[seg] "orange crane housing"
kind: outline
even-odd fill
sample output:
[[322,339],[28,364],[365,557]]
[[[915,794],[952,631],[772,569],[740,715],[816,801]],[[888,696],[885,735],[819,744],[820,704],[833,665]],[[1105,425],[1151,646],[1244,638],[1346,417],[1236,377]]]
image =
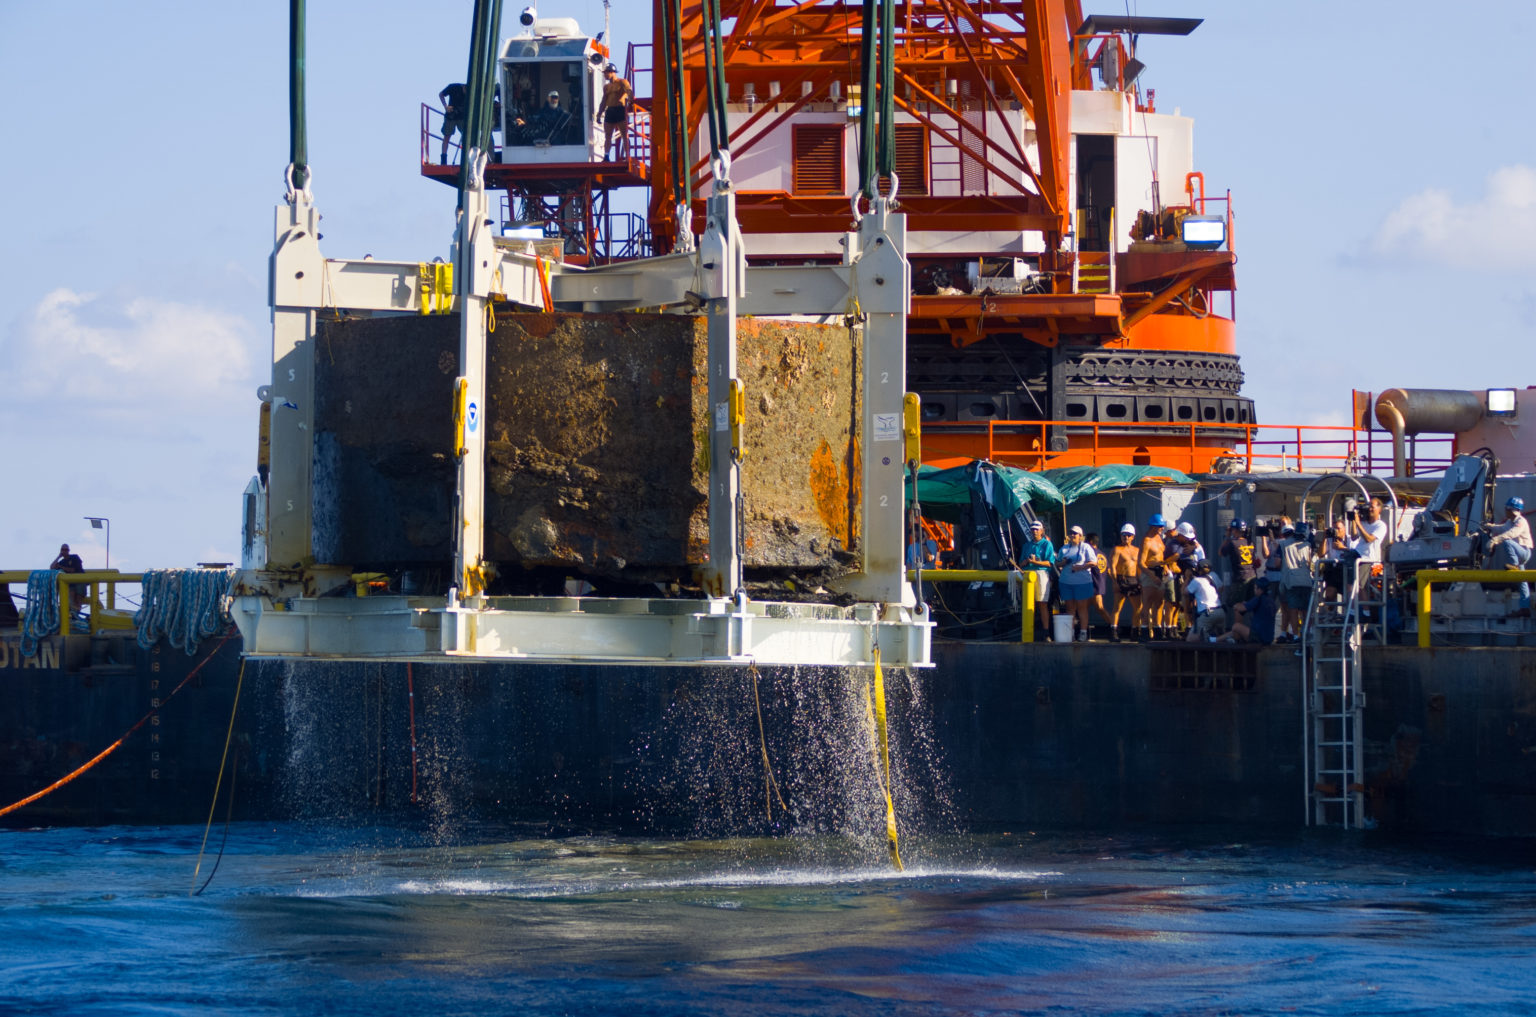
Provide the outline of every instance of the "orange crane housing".
[[[1084,15],[1077,0],[908,0],[895,8],[895,180],[888,180],[907,216],[913,295],[908,327],[908,385],[923,398],[924,460],[992,459],[1031,468],[1109,461],[1205,470],[1249,439],[1255,420],[1236,352],[1231,197],[1209,195],[1193,160],[1191,121],[1156,111],[1153,93],[1140,88],[1136,44],[1142,34],[1188,35],[1198,19]],[[862,5],[834,0],[717,0],[727,29],[723,45],[733,189],[750,260],[762,264],[835,263],[854,210]],[[566,257],[589,261],[673,250],[684,218],[697,234],[713,175],[701,128],[706,102],[704,8],[699,0],[653,0],[652,44],[631,45],[623,72],[637,87],[623,154],[560,167],[492,163],[485,178],[527,204],[558,170],[562,215],[588,237],[574,246],[564,226]],[[607,191],[647,186],[648,236],[619,250]],[[424,127],[423,173],[450,181],[454,168],[429,164]]]

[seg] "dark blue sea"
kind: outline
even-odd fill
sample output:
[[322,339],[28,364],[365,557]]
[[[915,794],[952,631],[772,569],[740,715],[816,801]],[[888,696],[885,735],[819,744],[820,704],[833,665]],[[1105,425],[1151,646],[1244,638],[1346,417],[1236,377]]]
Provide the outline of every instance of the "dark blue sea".
[[[689,841],[588,836],[551,838],[480,828],[457,831],[235,824],[205,892],[191,896],[202,827],[0,831],[0,1013],[126,1015],[259,1014],[623,1014],[1054,1014],[1343,1015],[1536,1013],[1536,855],[1530,845],[1404,845],[1323,836],[1272,841],[1046,837],[1020,833],[910,843],[901,875],[860,847],[814,837]],[[207,880],[221,836],[216,826],[197,883]]]

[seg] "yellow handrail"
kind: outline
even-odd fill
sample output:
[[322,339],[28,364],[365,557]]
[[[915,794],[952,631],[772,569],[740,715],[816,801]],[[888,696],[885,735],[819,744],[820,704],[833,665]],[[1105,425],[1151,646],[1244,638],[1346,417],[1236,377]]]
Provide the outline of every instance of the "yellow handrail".
[[[88,586],[88,631],[93,636],[104,630],[132,630],[132,618],[125,620],[109,612],[116,612],[116,587],[120,584],[142,584],[143,573],[123,573],[117,570],[105,569],[84,571],[77,573],[59,573],[57,594],[61,608],[59,612],[61,619],[67,619],[71,612],[62,609],[70,600],[69,588],[75,586]],[[32,571],[0,570],[0,584],[27,583]],[[60,627],[60,636],[67,639],[71,634],[66,620]],[[106,603],[102,604],[99,583],[106,586]]]
[[[1014,574],[1023,576],[1023,603],[1021,607],[1021,642],[1027,643],[1034,642],[1035,594],[1039,574],[1032,569],[1017,573],[1004,570],[923,569],[922,578],[924,582],[1008,582]],[[909,581],[917,581],[917,571],[909,569],[906,574]]]
[[1486,583],[1515,583],[1536,581],[1536,570],[1485,570],[1421,570],[1416,573],[1418,617],[1418,647],[1430,648],[1429,622],[1431,610],[1431,587],[1460,581]]

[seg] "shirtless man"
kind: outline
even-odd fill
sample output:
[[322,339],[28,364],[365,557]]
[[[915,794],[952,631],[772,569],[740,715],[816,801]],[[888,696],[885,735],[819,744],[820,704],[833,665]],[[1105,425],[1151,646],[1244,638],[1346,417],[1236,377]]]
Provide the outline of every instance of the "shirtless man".
[[615,64],[609,62],[604,69],[604,83],[602,97],[597,116],[605,128],[604,161],[608,161],[609,153],[613,148],[616,135],[619,142],[619,155],[624,154],[625,143],[624,134],[633,92],[631,84],[619,75]]
[[1135,526],[1126,522],[1120,529],[1119,543],[1113,548],[1108,570],[1115,583],[1117,594],[1114,612],[1110,620],[1110,641],[1120,642],[1119,628],[1121,615],[1127,603],[1132,604],[1130,624],[1133,635],[1141,628],[1144,611],[1142,597],[1143,589],[1140,583],[1140,552],[1135,543]]
[[1162,638],[1166,614],[1163,590],[1163,584],[1165,548],[1162,536],[1166,521],[1161,514],[1154,514],[1149,520],[1147,532],[1143,538],[1139,558],[1141,597],[1141,619],[1146,628],[1138,628],[1138,639]]

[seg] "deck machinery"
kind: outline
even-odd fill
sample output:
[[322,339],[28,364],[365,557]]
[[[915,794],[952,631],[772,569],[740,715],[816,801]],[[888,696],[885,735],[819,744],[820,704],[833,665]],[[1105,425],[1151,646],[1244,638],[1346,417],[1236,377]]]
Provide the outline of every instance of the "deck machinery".
[[[492,3],[478,4],[475,49],[486,69],[479,102],[489,123],[492,87],[501,89],[495,132],[472,127],[454,158],[433,162],[443,124],[423,111],[423,174],[461,187],[453,265],[331,261],[319,255],[316,212],[299,173],[279,210],[273,259],[274,375],[263,394],[271,467],[248,493],[247,561],[237,613],[253,654],[521,657],[661,662],[926,663],[930,623],[904,577],[903,484],[909,464],[987,457],[1022,465],[1071,465],[1108,450],[1127,462],[1159,464],[1172,449],[1187,468],[1192,445],[1219,457],[1253,419],[1234,353],[1232,316],[1215,313],[1216,296],[1233,288],[1231,197],[1209,198],[1193,162],[1191,121],[1160,113],[1138,86],[1137,38],[1148,33],[1188,35],[1196,19],[1089,17],[1068,0],[932,1],[895,5],[881,87],[860,73],[870,57],[862,4],[655,0],[653,43],[631,47],[622,72],[640,87],[617,152],[606,150],[593,124],[605,47],[564,19],[541,20],[525,10],[520,34],[502,44]],[[702,316],[709,322],[709,554],[698,575],[699,601],[492,597],[484,531],[486,348],[495,306],[606,313],[636,308]],[[329,598],[353,582],[353,566],[316,560],[313,535],[314,345],[318,316],[334,308],[370,316],[454,310],[463,322],[453,411],[456,470],[453,581],[444,597]],[[852,482],[864,528],[835,604],[753,604],[741,582],[739,460],[744,397],[735,372],[736,318],[742,315],[861,321],[862,410]],[[856,198],[861,115],[879,99],[890,151],[878,183]],[[624,188],[643,189],[650,230],[621,239],[609,199]],[[527,133],[524,99],[550,90],[570,120],[563,132]],[[490,194],[505,191],[499,233]]]
[[[1256,421],[1235,352],[1232,195],[1209,193],[1194,160],[1191,119],[1157,111],[1154,92],[1142,89],[1137,40],[1146,35],[1188,35],[1199,19],[1084,14],[1076,0],[916,0],[899,6],[895,20],[895,198],[907,219],[913,295],[908,324],[908,385],[923,400],[924,460],[940,464],[985,457],[1024,467],[1079,465],[1096,447],[1099,459],[1205,470]],[[734,192],[750,265],[837,264],[856,173],[861,3],[725,0],[724,72]],[[594,156],[552,182],[511,143],[487,170],[488,186],[505,186],[508,208],[573,204],[593,209],[590,242],[565,240],[566,258],[605,260],[643,249],[662,254],[702,226],[714,180],[701,125],[706,85],[702,3],[655,0],[651,43],[631,46],[622,71],[638,88],[623,159]],[[615,189],[643,188],[650,229],[639,237],[609,207]],[[428,161],[430,126],[424,129],[423,174],[451,182],[456,171]],[[571,46],[564,21],[536,24],[554,46]],[[517,61],[505,61],[503,91],[515,91]],[[687,85],[669,90],[665,71],[678,65]]]

